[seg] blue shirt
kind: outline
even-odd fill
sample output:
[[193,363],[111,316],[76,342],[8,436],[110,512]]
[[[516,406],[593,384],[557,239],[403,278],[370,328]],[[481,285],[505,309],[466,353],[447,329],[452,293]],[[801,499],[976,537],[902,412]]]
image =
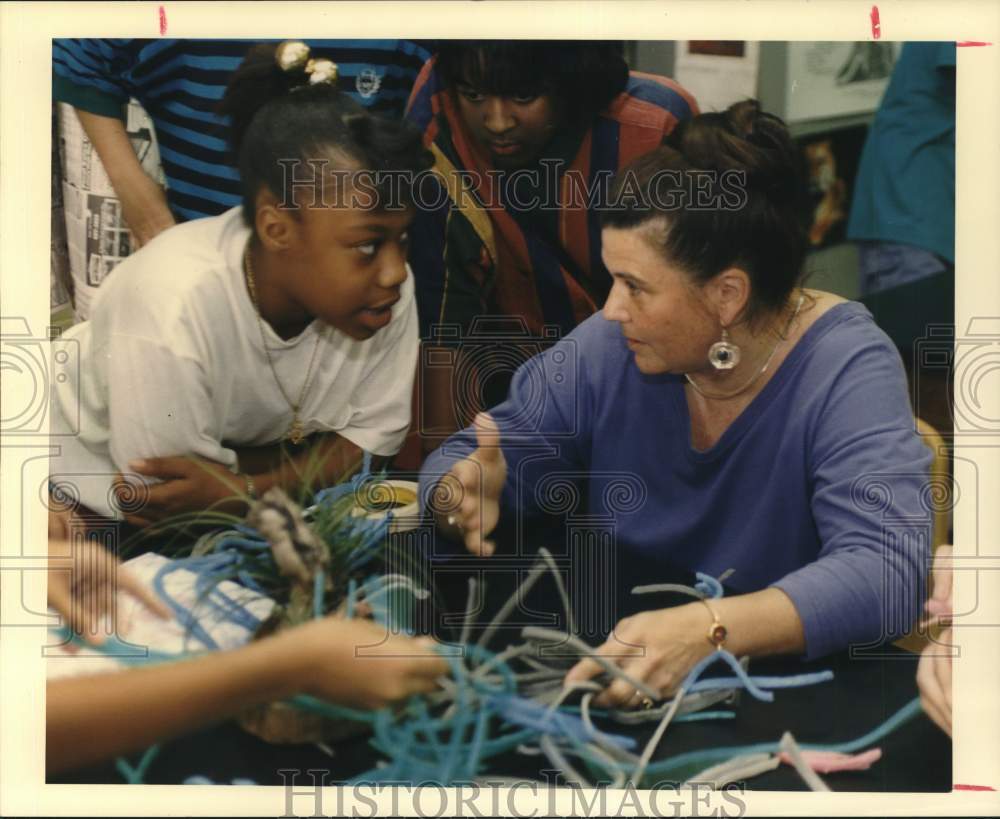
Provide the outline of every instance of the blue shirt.
[[[741,594],[776,585],[790,596],[804,625],[808,657],[904,635],[919,614],[925,588],[932,518],[925,498],[931,452],[916,434],[899,354],[862,305],[849,302],[832,307],[808,329],[763,389],[708,451],[693,450],[682,377],[640,373],[617,325],[596,314],[553,347],[528,362],[515,374],[508,400],[491,411],[499,426],[509,474],[502,498],[504,512],[526,515],[572,503],[573,487],[579,492],[581,512],[613,518],[619,562],[637,567],[644,583],[658,582],[658,563],[715,574],[734,569],[726,584]],[[466,428],[427,459],[420,475],[422,498],[451,465],[474,448],[474,431]]]
[[[53,98],[92,113],[108,116],[121,116],[122,105],[132,96],[141,103],[154,122],[167,186],[167,200],[176,217],[181,220],[220,214],[242,202],[238,171],[229,157],[227,140],[228,120],[215,112],[231,76],[253,45],[269,41],[178,39],[150,39],[53,39]],[[402,40],[305,40],[315,57],[331,58],[338,66],[338,88],[375,113],[400,118],[414,82],[430,52],[417,42]]]
[[851,239],[899,242],[925,248],[954,264],[955,138],[955,82],[956,48],[954,42],[912,42],[904,45],[891,80],[869,132],[859,166],[848,226],[848,235]]

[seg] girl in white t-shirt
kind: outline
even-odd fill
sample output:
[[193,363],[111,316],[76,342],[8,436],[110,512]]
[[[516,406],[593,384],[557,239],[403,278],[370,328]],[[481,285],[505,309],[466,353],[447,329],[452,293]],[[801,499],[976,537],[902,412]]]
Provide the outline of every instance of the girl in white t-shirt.
[[432,162],[413,126],[374,117],[333,88],[334,65],[310,60],[303,44],[255,47],[233,77],[220,108],[232,119],[231,146],[238,159],[244,200],[242,208],[170,228],[125,261],[102,287],[90,318],[63,336],[79,348],[80,372],[53,384],[52,431],[58,450],[51,463],[49,484],[64,489],[89,511],[143,525],[181,512],[214,508],[243,512],[246,500],[276,485],[297,491],[310,471],[312,488],[335,483],[360,464],[364,451],[387,458],[399,450],[408,428],[418,334],[412,278],[406,265],[408,230],[413,214],[411,183]]

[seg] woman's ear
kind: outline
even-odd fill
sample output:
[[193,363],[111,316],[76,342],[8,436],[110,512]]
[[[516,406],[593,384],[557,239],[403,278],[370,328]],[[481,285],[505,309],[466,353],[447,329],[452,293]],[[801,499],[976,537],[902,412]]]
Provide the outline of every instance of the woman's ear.
[[286,207],[280,207],[280,203],[268,189],[262,188],[258,193],[256,199],[255,220],[256,234],[266,249],[273,252],[281,252],[286,251],[295,245],[298,227],[297,220],[293,217],[293,212]]
[[706,293],[717,315],[722,326],[728,327],[735,323],[744,312],[749,302],[751,290],[750,278],[746,271],[737,267],[732,267],[724,270],[711,279],[706,287]]

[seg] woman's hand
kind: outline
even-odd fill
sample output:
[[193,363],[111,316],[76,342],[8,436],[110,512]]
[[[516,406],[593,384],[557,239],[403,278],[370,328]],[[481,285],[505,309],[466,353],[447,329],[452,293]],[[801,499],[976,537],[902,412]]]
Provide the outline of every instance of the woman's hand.
[[74,634],[94,645],[103,644],[106,634],[122,634],[121,608],[116,602],[116,593],[122,589],[134,596],[156,615],[163,618],[171,617],[171,611],[145,584],[121,566],[117,558],[97,543],[90,541],[71,543],[65,540],[49,540],[48,604],[64,617]]
[[434,641],[429,638],[414,638],[388,634],[385,628],[369,621],[328,617],[292,629],[272,639],[282,642],[279,648],[288,656],[293,656],[292,665],[301,692],[353,707],[376,709],[418,693],[430,692],[436,688],[438,678],[449,673],[448,663],[433,650]]
[[[607,641],[596,652],[615,663],[633,678],[658,692],[661,699],[673,693],[694,665],[715,649],[705,636],[712,620],[706,608],[697,603],[664,609],[644,612],[620,621]],[[617,678],[594,699],[594,705],[604,707],[636,707],[643,701],[644,695],[624,680]],[[586,658],[577,663],[566,675],[564,685],[585,681],[601,674],[603,668],[592,659]]]
[[500,445],[499,427],[488,413],[479,413],[474,422],[478,446],[468,457],[456,463],[435,489],[430,502],[438,523],[444,531],[462,539],[469,552],[485,556],[493,555],[495,544],[486,538],[498,524],[500,509],[500,497],[506,478],[507,466]]
[[[242,507],[246,484],[244,479],[233,473],[224,465],[196,456],[178,456],[141,459],[129,463],[129,469],[141,475],[160,479],[162,483],[152,484],[145,491],[146,499],[140,510],[125,513],[125,520],[137,526],[146,526],[154,522],[180,513],[211,508],[227,511],[238,503]],[[117,480],[121,492],[135,493],[131,488],[122,487],[126,479],[120,474]]]

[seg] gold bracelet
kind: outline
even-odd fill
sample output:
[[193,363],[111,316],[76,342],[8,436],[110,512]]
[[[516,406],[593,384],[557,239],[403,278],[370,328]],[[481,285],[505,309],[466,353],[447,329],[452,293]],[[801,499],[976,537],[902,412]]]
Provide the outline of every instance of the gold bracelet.
[[709,642],[718,650],[722,650],[723,646],[726,641],[728,635],[728,631],[719,618],[716,612],[706,599],[703,598],[699,601],[704,604],[711,614],[713,621],[709,628],[706,636]]
[[246,494],[251,503],[258,499],[255,484],[252,477],[249,473],[242,473],[246,483]]

